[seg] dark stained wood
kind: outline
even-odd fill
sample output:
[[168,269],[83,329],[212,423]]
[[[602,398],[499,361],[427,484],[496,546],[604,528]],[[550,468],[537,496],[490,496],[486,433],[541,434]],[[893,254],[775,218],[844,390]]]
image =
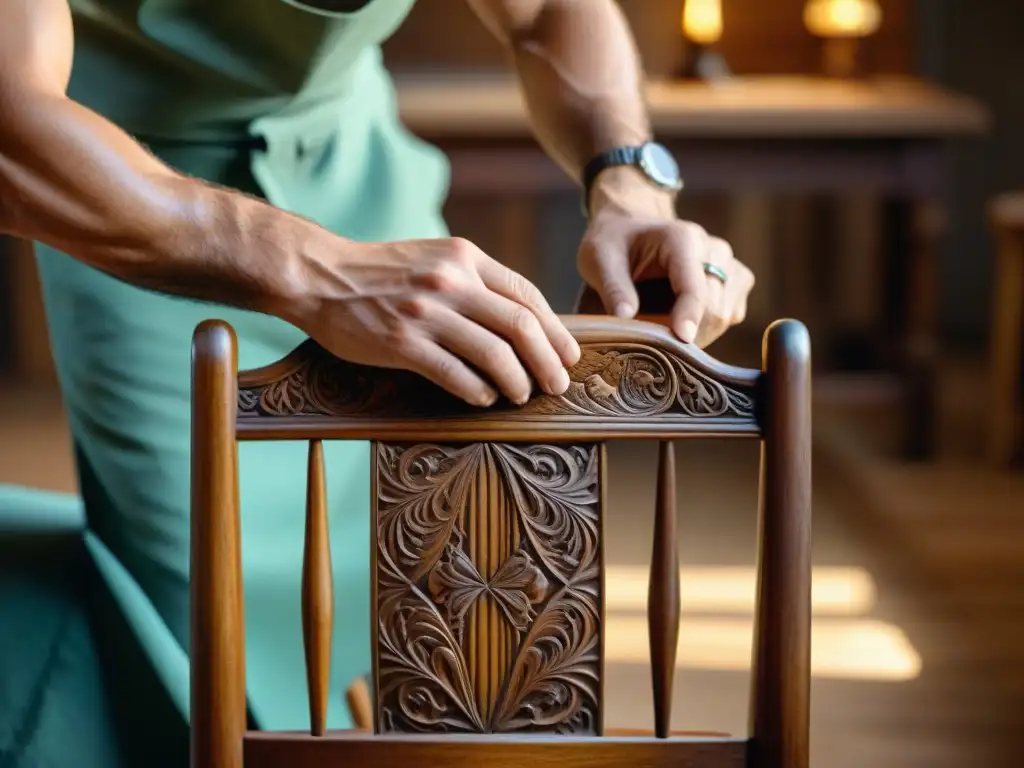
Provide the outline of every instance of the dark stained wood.
[[[306,636],[322,638],[309,659],[314,734],[320,731],[326,627],[309,628],[316,603],[310,577],[324,573],[328,556],[320,438],[386,435],[373,444],[373,697],[351,690],[354,716],[361,729],[373,720],[374,730],[313,735],[245,733],[245,759],[249,766],[305,766],[347,764],[740,766],[807,768],[810,606],[810,363],[807,330],[796,321],[781,321],[768,328],[762,372],[728,367],[672,337],[662,324],[578,316],[565,320],[585,351],[564,397],[536,395],[524,406],[474,411],[407,373],[366,368],[337,361],[310,341],[276,365],[236,375],[234,335],[224,323],[205,322],[195,336],[193,573],[194,647],[194,765],[238,767],[244,717],[244,648],[238,544],[237,438],[312,439],[304,597]],[[679,614],[678,560],[675,551],[671,437],[737,434],[763,439],[759,588],[751,740],[670,737],[669,695]],[[593,436],[622,434],[663,441],[650,610],[659,738],[606,736],[603,721],[603,445]],[[651,301],[651,318],[665,318]]]
[[676,656],[679,634],[680,610],[680,583],[676,528],[676,505],[675,456],[672,441],[661,441],[659,453],[655,517],[648,602],[648,614],[655,724],[655,735],[659,738],[667,738],[671,730],[672,698]]
[[723,365],[692,345],[684,345],[664,327],[641,323],[625,323],[604,317],[569,317],[564,320],[581,345],[582,359],[569,372],[572,383],[566,394],[554,397],[537,391],[523,407],[504,402],[486,410],[470,406],[412,373],[359,366],[328,356],[314,341],[308,341],[279,363],[240,374],[238,434],[240,439],[386,439],[392,441],[427,441],[436,439],[442,425],[446,440],[464,442],[496,440],[540,442],[578,438],[679,437],[690,435],[760,436],[753,401],[758,372]]
[[311,733],[316,736],[323,735],[326,729],[330,672],[331,644],[334,613],[333,586],[322,441],[313,439],[309,444],[306,521],[302,578],[302,619],[309,700]]
[[762,768],[807,768],[809,756],[811,583],[811,412],[810,341],[805,328],[795,321],[779,321],[770,326],[765,335],[763,357],[763,399],[765,431],[762,447],[758,553],[758,586],[752,678],[750,733],[752,737],[753,764]]
[[669,739],[608,737],[582,738],[573,736],[517,738],[502,736],[368,736],[362,732],[330,732],[323,738],[315,739],[303,734],[254,732],[246,734],[244,742],[246,768],[334,768],[338,766],[429,766],[433,768],[524,768],[622,768],[627,765],[648,768],[739,768],[745,764],[748,740],[698,737]]
[[988,452],[990,461],[997,466],[1008,466],[1017,458],[1024,440],[1024,415],[1021,408],[1024,392],[1022,376],[1024,352],[1024,193],[1005,193],[992,200],[989,206],[989,220],[996,240],[996,255],[990,350],[990,390]]
[[237,444],[235,438],[237,383],[237,345],[234,331],[224,322],[208,321],[197,327],[192,344],[192,411],[190,579],[190,624],[191,768],[242,768],[241,739],[246,727],[244,627],[239,505]]
[[603,598],[600,526],[600,450],[596,444],[561,445],[489,443],[458,445],[377,443],[375,454],[376,487],[373,522],[376,538],[374,645],[376,653],[376,719],[380,733],[566,733],[597,736],[601,730],[601,606]]

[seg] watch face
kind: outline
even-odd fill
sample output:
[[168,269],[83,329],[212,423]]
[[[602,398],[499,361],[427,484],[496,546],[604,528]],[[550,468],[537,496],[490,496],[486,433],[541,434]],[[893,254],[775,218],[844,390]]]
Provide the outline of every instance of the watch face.
[[664,146],[650,141],[640,149],[640,164],[645,173],[656,183],[667,188],[679,190],[682,186],[678,166],[671,154]]

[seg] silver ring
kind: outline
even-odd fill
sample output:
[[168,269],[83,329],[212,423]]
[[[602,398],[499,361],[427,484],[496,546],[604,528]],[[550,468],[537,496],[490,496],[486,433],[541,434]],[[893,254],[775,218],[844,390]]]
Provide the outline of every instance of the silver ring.
[[727,274],[723,269],[716,265],[705,261],[703,268],[706,274],[719,280],[723,285],[727,283],[728,278]]

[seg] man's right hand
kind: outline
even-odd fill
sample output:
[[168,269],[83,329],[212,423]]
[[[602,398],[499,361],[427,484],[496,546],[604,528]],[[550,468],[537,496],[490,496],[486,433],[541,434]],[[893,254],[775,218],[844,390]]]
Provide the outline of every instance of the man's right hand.
[[486,406],[496,401],[499,391],[515,403],[525,403],[533,388],[532,378],[547,394],[563,394],[570,384],[566,368],[579,361],[578,345],[535,286],[523,277],[492,259],[470,242],[457,238],[374,243],[346,242],[336,258],[321,262],[324,271],[310,285],[312,298],[292,318],[286,306],[280,312],[339,357],[356,363],[412,370],[473,405]]
[[6,0],[0,29],[0,184],[0,232],[46,243],[129,283],[172,294],[273,314],[295,324],[336,355],[354,362],[414,370],[471,404],[493,404],[499,391],[515,403],[525,402],[533,389],[531,378],[547,393],[562,394],[570,384],[565,368],[578,360],[579,347],[534,286],[463,239],[440,239],[368,244],[350,241],[261,201],[177,174],[106,119],[65,96],[72,63],[73,27],[67,0]]

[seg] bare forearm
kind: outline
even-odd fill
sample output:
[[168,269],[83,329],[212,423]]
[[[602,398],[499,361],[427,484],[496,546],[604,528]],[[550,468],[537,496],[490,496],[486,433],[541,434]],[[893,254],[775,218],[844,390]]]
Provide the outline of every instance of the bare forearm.
[[578,179],[583,166],[595,155],[610,148],[641,142],[649,138],[650,128],[643,99],[641,67],[628,26],[614,0],[471,0],[485,22],[506,46],[514,62],[535,132],[547,152],[572,176]]
[[173,172],[112,124],[65,97],[28,91],[19,94],[7,89],[9,115],[0,128],[0,228],[11,234],[47,243],[103,271],[140,286],[200,299],[214,300],[266,312],[273,297],[293,294],[303,246],[301,238],[312,227],[261,202]]
[[[547,153],[572,177],[580,181],[582,169],[591,158],[608,149],[639,144],[651,138],[651,128],[644,99],[642,68],[628,24],[615,0],[469,0],[483,21],[504,43],[512,59],[526,100],[534,132]],[[671,210],[671,197],[653,189],[629,169],[613,169],[604,173],[596,186],[592,203],[598,205],[636,195],[651,199],[653,205]]]

